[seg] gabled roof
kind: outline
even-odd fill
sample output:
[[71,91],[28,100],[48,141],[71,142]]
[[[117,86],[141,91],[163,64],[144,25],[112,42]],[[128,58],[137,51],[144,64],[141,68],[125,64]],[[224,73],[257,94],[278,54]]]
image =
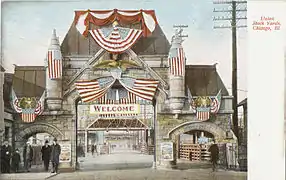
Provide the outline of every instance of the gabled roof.
[[5,69],[1,64],[0,66],[0,70],[1,72],[5,72],[6,70]]
[[216,66],[214,65],[186,65],[186,70],[185,85],[190,89],[192,97],[193,96],[216,96],[220,89],[221,90],[222,96],[228,96],[229,94],[224,84],[217,71],[216,70]]
[[243,100],[237,105],[238,107],[241,106],[247,105],[247,98],[246,98]]
[[46,80],[46,76],[45,69],[43,66],[16,66],[15,69],[13,80],[13,88],[18,98],[19,97],[40,97],[44,91],[45,89],[46,83],[45,85]]
[[[220,89],[223,96],[228,96],[229,94],[214,65],[186,65],[186,75],[185,82],[186,86],[190,89],[192,96],[216,96]],[[15,73],[13,79],[13,87],[16,94],[19,97],[27,96],[28,97],[40,97],[45,89],[45,76],[46,78],[45,70],[43,66],[17,66],[15,69]]]
[[[61,49],[62,53],[63,56],[76,55],[94,55],[100,49],[101,49],[91,36],[92,35],[88,35],[85,39],[85,37],[79,33],[74,23],[73,23],[70,28],[63,41],[61,45]],[[132,48],[132,49],[136,54],[141,55],[168,55],[170,47],[170,44],[167,39],[160,26],[158,25],[157,25],[151,36],[146,37],[142,37],[138,40],[137,44],[136,42]]]

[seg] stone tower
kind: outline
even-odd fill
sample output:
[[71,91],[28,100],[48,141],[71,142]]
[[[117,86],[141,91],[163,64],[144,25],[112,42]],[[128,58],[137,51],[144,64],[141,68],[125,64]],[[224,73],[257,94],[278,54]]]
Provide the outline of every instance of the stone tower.
[[182,45],[183,40],[182,37],[182,29],[178,30],[177,30],[175,34],[172,38],[171,47],[169,53],[168,62],[169,60],[169,83],[170,87],[169,94],[169,99],[171,111],[175,113],[180,113],[183,108],[185,99],[185,67],[186,61],[185,56]]
[[50,45],[48,49],[46,60],[46,98],[47,108],[52,111],[56,111],[61,109],[62,107],[62,56],[59,41],[57,36],[56,35],[56,31],[54,28],[53,32]]

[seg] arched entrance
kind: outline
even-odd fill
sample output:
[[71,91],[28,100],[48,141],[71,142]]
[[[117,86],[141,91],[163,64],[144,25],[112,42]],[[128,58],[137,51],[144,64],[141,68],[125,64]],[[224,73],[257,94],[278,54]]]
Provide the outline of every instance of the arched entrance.
[[[175,156],[179,167],[182,162],[184,165],[184,167],[188,167],[189,164],[191,168],[198,166],[201,168],[209,168],[209,163],[210,155],[208,151],[209,146],[211,141],[214,140],[217,142],[220,142],[226,139],[226,131],[214,123],[210,122],[188,122],[181,124],[174,128],[169,131],[167,135],[169,139],[176,143],[176,152]],[[187,163],[188,165],[184,164]]]
[[[46,123],[34,123],[32,124],[26,124],[16,132],[15,137],[16,139],[15,143],[15,147],[19,150],[21,158],[22,161],[23,159],[23,151],[25,144],[29,141],[32,146],[33,150],[33,159],[31,163],[32,167],[30,168],[31,172],[40,172],[44,171],[42,159],[41,149],[46,139],[47,141],[48,139],[50,144],[55,137],[59,140],[63,140],[64,139],[64,135],[56,126]],[[20,171],[25,171],[23,164],[20,169]]]
[[55,126],[47,123],[33,123],[35,124],[30,124],[20,129],[19,130],[16,134],[16,144],[18,141],[18,143],[27,141],[28,138],[35,134],[40,133],[47,133],[54,137],[55,137],[60,140],[61,140],[64,138],[64,134]]
[[180,134],[192,131],[203,131],[211,133],[214,137],[215,140],[218,141],[222,140],[226,138],[226,131],[221,128],[214,123],[210,122],[186,122],[174,128],[170,131],[168,133],[168,137],[175,141],[176,137],[176,136],[180,135]]

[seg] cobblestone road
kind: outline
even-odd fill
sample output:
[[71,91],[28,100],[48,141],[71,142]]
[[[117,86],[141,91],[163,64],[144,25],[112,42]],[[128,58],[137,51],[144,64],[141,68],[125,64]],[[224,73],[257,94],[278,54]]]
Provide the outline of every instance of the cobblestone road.
[[69,173],[61,173],[53,176],[49,173],[31,173],[9,174],[1,175],[0,180],[38,180],[44,179],[57,180],[98,180],[96,179],[105,180],[150,180],[177,180],[181,179],[188,180],[247,180],[247,173],[243,172],[226,171],[222,170],[213,173],[208,162],[202,163],[179,162],[178,165],[179,170],[155,170],[151,168],[153,157],[149,155],[143,155],[133,151],[134,152],[115,152],[109,155],[95,156],[88,155],[84,158],[79,158],[80,164],[80,171]]

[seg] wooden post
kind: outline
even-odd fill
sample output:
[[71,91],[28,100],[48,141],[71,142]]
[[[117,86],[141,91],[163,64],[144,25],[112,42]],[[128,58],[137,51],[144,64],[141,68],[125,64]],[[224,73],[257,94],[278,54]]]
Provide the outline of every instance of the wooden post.
[[88,148],[88,132],[89,131],[85,130],[85,156],[87,156]]

